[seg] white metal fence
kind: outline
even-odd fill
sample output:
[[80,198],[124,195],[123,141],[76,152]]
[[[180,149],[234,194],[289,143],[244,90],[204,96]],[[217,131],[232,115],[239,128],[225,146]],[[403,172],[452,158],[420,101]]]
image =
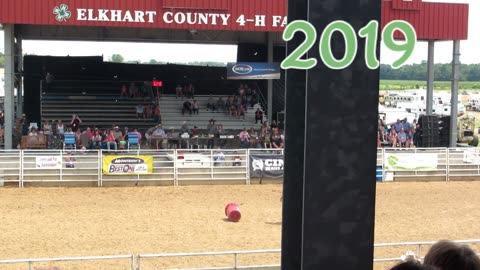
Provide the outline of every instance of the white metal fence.
[[[257,149],[223,149],[220,154],[216,150],[178,149],[176,150],[138,150],[118,152],[98,151],[28,150],[5,150],[0,152],[0,185],[17,185],[22,188],[25,184],[33,185],[41,183],[63,184],[72,183],[90,186],[102,186],[122,182],[128,183],[143,184],[153,183],[157,185],[180,185],[188,183],[203,181],[223,181],[250,184],[250,168],[249,155],[283,155],[283,150]],[[480,180],[480,148],[379,148],[377,152],[377,181],[444,181],[467,180]],[[152,158],[152,169],[150,174],[135,174],[131,173],[119,174],[104,173],[103,159],[107,156],[115,157],[120,155],[135,156],[148,156]],[[399,163],[393,167],[391,161]]]
[[[377,150],[377,181],[403,181],[407,180],[414,181],[424,180],[431,181],[444,181],[467,180],[480,180],[480,148],[466,147],[464,148],[381,148]],[[391,160],[392,156],[400,159],[400,163],[404,161],[404,164],[395,164],[399,166],[391,165],[391,163],[399,160]]]
[[[23,188],[25,184],[34,185],[40,183],[52,183],[56,184],[74,183],[93,186],[103,186],[111,183],[128,182],[137,184],[141,182],[145,184],[149,182],[155,182],[156,184],[179,185],[190,182],[201,181],[233,181],[250,184],[249,168],[249,154],[283,154],[283,150],[276,151],[265,149],[224,149],[220,151],[216,150],[186,149],[178,149],[176,150],[135,150],[118,152],[82,150],[13,150],[0,152],[0,186],[13,183]],[[124,173],[112,174],[105,171],[104,157],[114,157],[135,156],[152,157],[151,173]]]
[[[27,264],[25,269],[32,270],[35,263],[48,262],[62,262],[85,261],[99,261],[121,259],[126,259],[122,269],[139,270],[161,269],[170,270],[217,270],[222,269],[226,270],[233,269],[280,269],[280,249],[271,249],[269,250],[234,251],[216,252],[177,253],[148,254],[128,255],[100,256],[80,257],[50,258],[22,259],[0,260],[0,265],[13,264]],[[192,266],[193,268],[165,268],[161,263],[153,268],[148,266],[144,267],[142,262],[149,259],[170,258],[175,258],[184,259],[188,257],[204,257],[207,256],[211,257],[226,256],[231,256],[230,265],[221,267],[216,266],[202,268],[197,266]],[[375,250],[383,248],[394,248],[390,253],[395,253],[395,257],[379,258],[374,258],[374,263],[397,262],[401,261],[401,255],[410,250],[415,250],[417,258],[423,259],[428,247],[436,243],[436,241],[424,241],[420,242],[381,243],[374,245]],[[272,264],[246,265],[239,262],[239,256],[258,255],[264,255],[267,254],[276,254],[275,262]],[[461,244],[467,244],[478,253],[479,249],[478,244],[480,243],[480,239],[473,239],[469,240],[460,240],[452,241]]]

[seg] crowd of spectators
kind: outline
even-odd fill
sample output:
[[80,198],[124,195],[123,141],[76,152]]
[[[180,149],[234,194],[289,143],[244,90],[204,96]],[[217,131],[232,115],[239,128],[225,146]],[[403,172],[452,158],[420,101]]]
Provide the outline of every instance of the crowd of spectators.
[[385,123],[385,118],[379,118],[378,122],[377,143],[377,147],[388,146],[395,148],[410,148],[415,146],[417,126],[416,119],[411,123],[408,122],[407,118],[403,119],[397,119],[396,123],[389,126]]
[[[252,107],[259,102],[259,94],[256,89],[253,89],[246,84],[241,84],[234,93],[224,100],[222,96],[217,99],[215,99],[211,94],[206,105],[206,110],[211,110],[212,112],[225,113],[238,119],[245,120],[245,115],[249,107]],[[178,85],[176,91],[177,98],[183,98],[184,91],[186,91],[191,95],[186,95],[187,99],[183,102],[181,111],[183,115],[186,113],[191,114],[199,114],[199,107],[198,101],[194,99],[193,93],[191,90],[181,90],[186,88]],[[259,121],[263,122],[263,112],[257,110],[255,117],[257,122]]]
[[[245,128],[237,134],[232,134],[224,129],[222,124],[217,124],[215,119],[210,119],[205,129],[200,129],[196,126],[190,127],[187,121],[184,121],[180,130],[176,130],[172,127],[164,129],[161,124],[155,126],[146,131],[147,144],[156,145],[157,149],[164,148],[187,148],[191,144],[195,144],[191,147],[213,149],[216,147],[225,148],[228,141],[235,140],[241,148],[260,148],[283,149],[285,142],[285,134],[280,130],[275,121],[270,125],[265,121],[259,129],[252,127],[249,129]],[[193,141],[189,139],[197,139],[202,137],[202,141]]]

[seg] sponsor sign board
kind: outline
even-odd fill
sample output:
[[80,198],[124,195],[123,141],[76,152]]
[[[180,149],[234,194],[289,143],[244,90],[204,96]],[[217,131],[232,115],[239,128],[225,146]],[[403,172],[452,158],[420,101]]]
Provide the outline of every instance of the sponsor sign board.
[[283,177],[284,169],[284,162],[283,155],[267,155],[262,154],[262,155],[249,155],[250,169],[250,178],[279,178]]
[[432,153],[386,153],[384,159],[385,169],[393,171],[412,170],[437,170],[438,160],[438,154]]
[[237,80],[260,79],[280,79],[280,67],[279,63],[262,63],[245,62],[241,63],[227,63],[227,79],[232,80],[239,79]]
[[34,166],[38,169],[61,169],[62,165],[62,160],[60,156],[37,156],[35,162],[36,166]]
[[153,156],[103,156],[103,174],[109,175],[136,174],[151,174],[153,169]]

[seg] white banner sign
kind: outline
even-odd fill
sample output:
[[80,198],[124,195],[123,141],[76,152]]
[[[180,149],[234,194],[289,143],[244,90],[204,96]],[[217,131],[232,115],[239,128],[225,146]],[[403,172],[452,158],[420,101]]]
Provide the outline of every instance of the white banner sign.
[[36,168],[39,169],[61,169],[62,165],[62,160],[60,156],[37,156],[36,159]]
[[432,153],[385,153],[385,158],[384,162],[386,170],[396,171],[405,170],[437,170],[438,160],[438,154]]

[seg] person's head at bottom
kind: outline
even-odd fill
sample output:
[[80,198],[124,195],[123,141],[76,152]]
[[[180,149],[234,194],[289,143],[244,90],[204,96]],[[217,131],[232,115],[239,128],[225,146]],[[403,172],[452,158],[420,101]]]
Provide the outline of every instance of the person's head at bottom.
[[424,259],[424,264],[436,267],[436,269],[441,270],[480,270],[480,260],[478,256],[471,248],[465,245],[459,245],[450,241],[442,240],[433,245],[430,249],[426,255]]
[[389,270],[440,270],[429,266],[423,265],[420,262],[416,261],[406,261],[408,262],[403,262],[396,265],[392,268]]

